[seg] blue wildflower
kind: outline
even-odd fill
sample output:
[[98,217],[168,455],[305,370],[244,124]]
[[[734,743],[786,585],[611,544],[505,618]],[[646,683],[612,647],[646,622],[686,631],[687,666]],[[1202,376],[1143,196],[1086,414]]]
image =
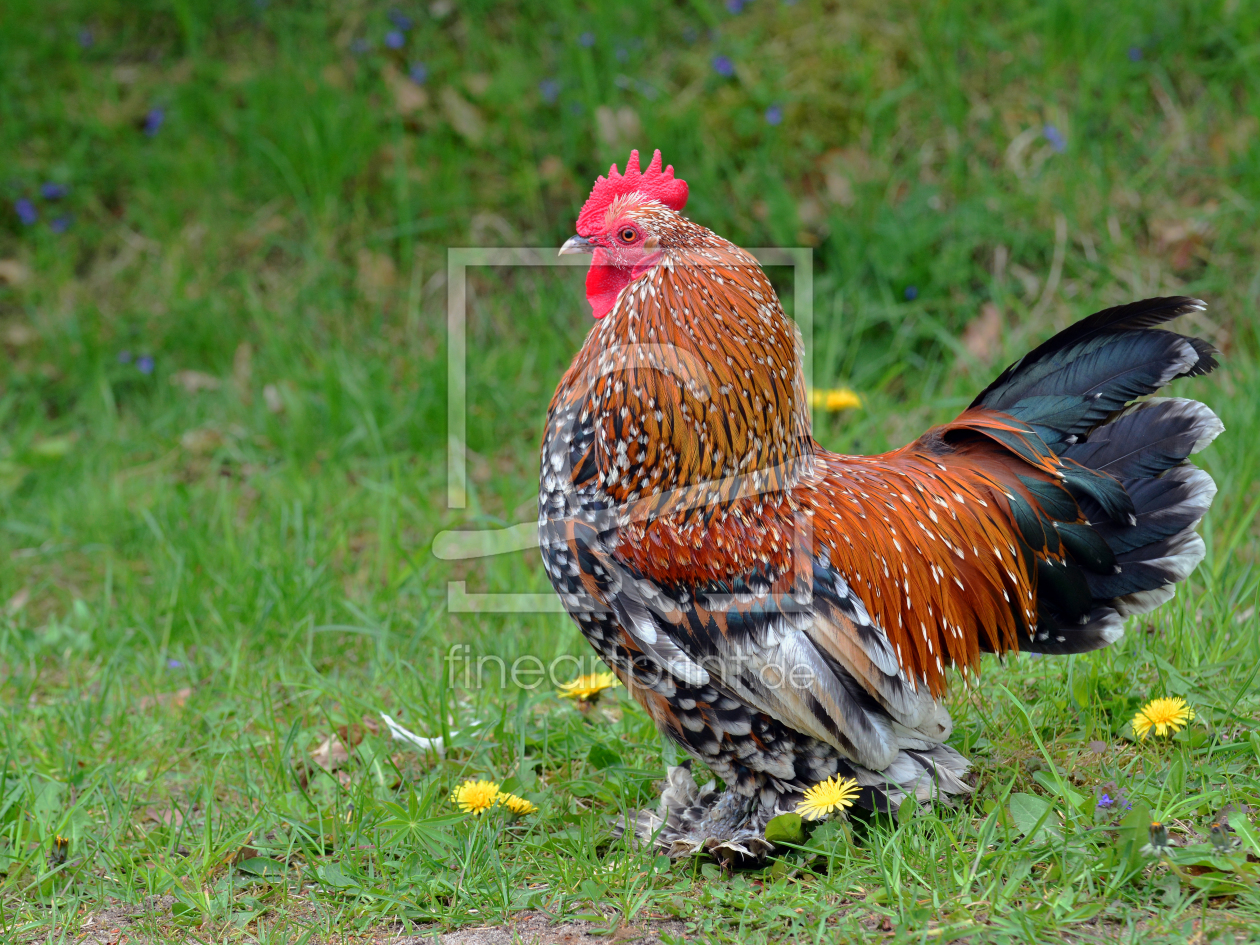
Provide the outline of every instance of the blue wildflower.
[[779,125],[783,119],[783,109],[781,105],[773,104],[765,110],[765,119],[767,123],[773,126]]
[[1140,62],[1143,58],[1143,50],[1138,46],[1134,45],[1129,47],[1127,51],[1128,59],[1132,62]]
[[396,27],[399,31],[406,32],[412,28],[413,22],[410,18],[401,12],[396,10],[390,10],[387,16],[392,25]]
[[426,64],[422,62],[416,62],[411,64],[408,73],[411,80],[418,85],[423,85],[426,81],[429,74],[429,70]]
[[136,359],[136,368],[143,374],[148,375],[153,373],[155,366],[155,362],[153,357],[149,355],[142,355]]
[[145,117],[143,127],[143,132],[146,136],[153,137],[158,133],[165,121],[165,111],[161,106],[157,106],[150,109]]
[[66,196],[68,192],[68,188],[60,184],[50,182],[42,185],[41,190],[41,194],[44,199],[51,201],[58,200]]
[[177,669],[182,668],[183,664],[182,662],[178,660],[173,658],[169,658],[166,664],[169,669]]
[[1117,802],[1111,798],[1109,794],[1104,793],[1099,799],[1096,806],[1100,809],[1109,809]]
[[628,49],[624,47],[620,47],[615,50],[615,56],[618,62],[624,63],[628,61],[630,53]]
[[87,28],[83,28],[78,32],[77,41],[81,48],[86,49],[90,48],[94,43],[94,35],[91,29]]
[[727,78],[732,77],[735,73],[735,69],[733,61],[727,56],[723,55],[713,57],[712,64],[713,69],[720,75]]
[[384,39],[384,43],[387,48],[396,50],[402,48],[406,41],[403,32],[396,30],[392,30],[387,32]]
[[33,203],[28,199],[23,197],[14,201],[14,209],[21,223],[27,226],[32,225],[38,221],[38,213]]
[[904,291],[904,298],[908,301],[912,301],[918,298],[919,291],[916,285],[908,285]]
[[52,231],[59,234],[67,231],[72,223],[74,218],[70,215],[61,215],[51,220],[49,226]]
[[544,101],[548,104],[554,104],[558,99],[561,89],[561,84],[556,78],[545,78],[538,84],[539,91]]
[[733,15],[741,13],[745,4],[745,0],[726,0],[725,5],[727,11]]
[[133,354],[128,350],[124,349],[117,354],[117,359],[120,364],[129,364],[133,359]]
[[1060,131],[1052,124],[1046,124],[1043,129],[1043,136],[1048,141],[1053,151],[1061,153],[1066,149],[1066,140]]
[[579,35],[578,41],[581,46],[589,48],[594,46],[596,39],[595,34],[590,31],[586,31]]

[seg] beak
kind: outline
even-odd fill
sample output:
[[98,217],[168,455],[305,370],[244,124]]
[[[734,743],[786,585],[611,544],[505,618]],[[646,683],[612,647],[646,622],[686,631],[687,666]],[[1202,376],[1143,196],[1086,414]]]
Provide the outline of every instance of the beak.
[[559,250],[558,255],[590,253],[594,253],[595,247],[587,238],[576,235],[566,241]]

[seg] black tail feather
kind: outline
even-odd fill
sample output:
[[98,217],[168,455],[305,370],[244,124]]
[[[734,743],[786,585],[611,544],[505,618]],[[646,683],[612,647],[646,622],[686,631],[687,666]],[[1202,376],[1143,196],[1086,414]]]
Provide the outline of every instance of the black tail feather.
[[1206,405],[1181,398],[1134,402],[1178,378],[1208,373],[1216,367],[1216,351],[1207,342],[1155,327],[1181,314],[1205,308],[1198,300],[1178,297],[1142,301],[1096,313],[1050,339],[1002,373],[971,405],[1003,412],[1028,424],[1063,461],[1061,483],[1089,524],[1076,525],[1057,486],[1025,484],[1040,507],[1034,509],[1021,499],[1010,504],[1018,529],[1034,552],[1042,545],[1065,557],[1066,566],[1037,557],[1039,625],[1021,647],[1043,653],[1083,652],[1106,645],[1121,636],[1125,617],[1150,610],[1172,598],[1175,584],[1185,579],[1204,556],[1206,547],[1194,530],[1212,502],[1216,487],[1209,476],[1186,461],[1224,429],[1219,420]]

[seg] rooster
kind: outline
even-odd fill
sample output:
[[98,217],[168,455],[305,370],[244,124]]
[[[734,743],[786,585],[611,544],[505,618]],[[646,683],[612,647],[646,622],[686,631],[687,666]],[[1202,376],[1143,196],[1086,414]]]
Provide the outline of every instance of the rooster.
[[1206,553],[1196,528],[1216,493],[1212,478],[1186,460],[1224,429],[1209,407],[1188,399],[1145,398],[1177,378],[1206,374],[1217,365],[1211,345],[1156,326],[1204,305],[1191,298],[1155,298],[1099,312],[1064,330],[1009,367],[957,417],[898,450],[875,456],[833,455],[812,440],[798,335],[757,262],[737,246],[681,215],[689,190],[656,151],[645,173],[635,150],[625,168],[598,179],[562,252],[592,254],[585,290],[596,322],[550,402],[541,455],[540,536],[546,572],[581,632],[668,738],[720,777],[726,789],[697,788],[686,765],[670,769],[658,811],[638,813],[635,829],[675,857],[707,851],[725,862],[764,857],[766,823],[797,805],[807,789],[835,775],[856,781],[862,807],[889,811],[908,796],[944,801],[969,792],[967,760],[946,743],[953,725],[943,701],[949,669],[974,674],[983,653],[1080,654],[1119,639],[1126,618],[1166,603]]

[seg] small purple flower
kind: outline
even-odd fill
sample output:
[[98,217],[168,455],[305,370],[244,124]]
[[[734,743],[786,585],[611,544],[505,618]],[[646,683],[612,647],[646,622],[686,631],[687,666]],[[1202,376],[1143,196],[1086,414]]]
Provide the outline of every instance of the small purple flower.
[[713,69],[720,75],[727,78],[732,77],[735,73],[735,67],[733,62],[728,56],[722,55],[713,57],[712,64]]
[[22,224],[28,226],[35,224],[39,219],[38,213],[33,203],[25,197],[16,199],[13,205],[16,213]]
[[46,200],[53,201],[58,200],[66,196],[68,192],[68,188],[63,185],[51,182],[42,185],[41,190],[42,197]]
[[596,41],[595,34],[591,31],[586,31],[579,35],[578,41],[581,46],[588,48],[593,47]]
[[628,61],[630,53],[628,49],[624,47],[620,47],[615,50],[615,56],[618,62],[624,63]]
[[767,123],[773,126],[779,125],[783,119],[783,109],[781,105],[773,104],[765,110],[765,119]]
[[561,84],[556,78],[545,78],[538,84],[539,91],[545,103],[550,104],[554,104],[558,99],[561,89]]
[[919,292],[917,286],[913,285],[908,285],[904,291],[904,298],[908,301],[913,301],[918,298]]
[[392,30],[386,33],[384,40],[384,44],[387,48],[395,50],[402,48],[405,43],[405,36],[403,32],[398,30]]
[[153,373],[155,366],[155,362],[153,357],[149,355],[141,355],[136,360],[136,367],[143,375],[148,375]]
[[178,660],[173,658],[169,658],[166,664],[168,669],[178,669],[183,667],[183,663]]
[[161,106],[156,106],[148,111],[145,117],[143,127],[143,132],[146,136],[153,137],[159,132],[165,120],[165,111]]
[[1097,808],[1102,809],[1109,809],[1117,803],[1116,800],[1112,799],[1109,794],[1104,793],[1099,799],[1097,803]]
[[1143,50],[1138,46],[1134,45],[1129,47],[1127,51],[1128,59],[1132,62],[1140,62],[1143,58]]
[[1046,124],[1043,129],[1043,135],[1055,152],[1062,153],[1066,148],[1066,140],[1060,131],[1052,124]]
[[51,220],[49,225],[52,232],[60,234],[66,232],[69,228],[73,221],[72,215],[61,215]]
[[725,5],[726,9],[730,14],[735,15],[741,13],[745,4],[745,0],[726,0]]
[[422,62],[412,63],[408,71],[409,78],[417,85],[423,85],[427,80],[429,74],[429,70],[426,64]]
[[78,32],[77,41],[81,48],[86,49],[90,48],[94,43],[94,36],[92,30],[88,28],[83,28]]
[[412,28],[413,22],[410,18],[401,12],[396,10],[390,10],[387,16],[392,25],[399,31],[406,32]]

